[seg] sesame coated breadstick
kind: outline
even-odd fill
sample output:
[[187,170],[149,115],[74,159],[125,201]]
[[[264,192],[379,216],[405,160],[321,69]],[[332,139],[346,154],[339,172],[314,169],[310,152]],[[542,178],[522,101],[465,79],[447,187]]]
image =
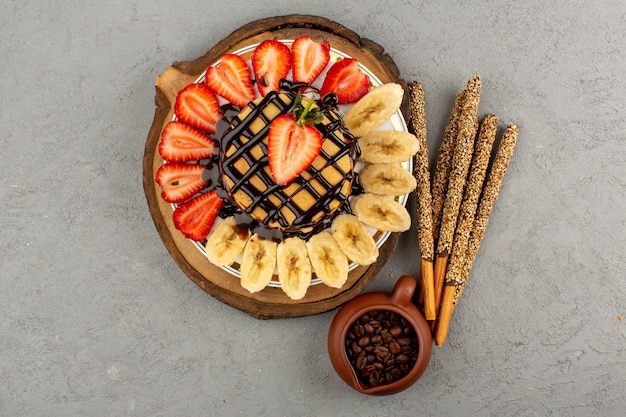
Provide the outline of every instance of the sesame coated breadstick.
[[452,163],[440,230],[437,251],[438,255],[450,250],[460,206],[463,195],[463,191],[472,157],[476,132],[478,123],[477,118],[477,111],[480,98],[480,79],[476,76],[468,81],[465,103],[458,121],[458,138],[452,159]]
[[516,145],[519,130],[517,126],[513,124],[509,124],[503,135],[502,140],[490,171],[488,181],[484,189],[471,234],[469,238],[464,272],[461,277],[461,281],[457,287],[454,303],[456,304],[462,292],[468,278],[473,263],[477,255],[484,236],[491,213],[498,197],[499,193],[505,173],[508,167]]
[[439,346],[444,342],[453,308],[453,301],[456,285],[460,282],[465,271],[468,243],[472,229],[492,150],[496,135],[498,123],[498,117],[494,115],[488,115],[482,121],[471,164],[469,176],[460,209],[451,254],[446,272],[437,325],[434,334],[435,344]]
[[494,141],[495,141],[498,124],[498,117],[494,115],[488,115],[482,121],[472,160],[469,176],[460,209],[453,244],[445,279],[446,284],[453,283],[461,284],[461,280],[465,270],[470,236],[472,232],[480,197],[483,187]]
[[435,299],[436,309],[440,306],[441,297],[447,264],[452,245],[464,188],[472,157],[478,123],[477,112],[480,99],[481,84],[479,76],[474,76],[467,82],[466,95],[458,122],[457,143],[452,158],[452,163],[446,195],[442,219],[438,238],[434,272]]
[[416,195],[417,203],[418,238],[421,255],[421,270],[420,279],[425,319],[430,320],[436,320],[433,272],[434,248],[434,243],[432,217],[432,200],[430,184],[430,173],[428,163],[427,133],[426,124],[424,91],[420,83],[414,81],[409,84],[410,102],[410,125],[420,144],[420,149],[415,156],[415,167],[414,174],[417,181]]
[[437,240],[442,217],[444,204],[452,161],[452,157],[457,136],[458,130],[458,120],[465,97],[465,90],[456,95],[455,103],[445,130],[443,139],[440,147],[432,182],[433,232],[433,240]]
[[443,296],[442,304],[439,314],[434,337],[436,345],[441,346],[445,342],[451,317],[466,284],[473,262],[476,257],[486,229],[489,217],[497,199],[504,175],[515,147],[518,133],[518,129],[514,124],[509,124],[504,134],[493,164],[486,184],[484,188],[468,242],[464,265],[457,280],[445,286]]
[[410,122],[412,129],[420,144],[420,148],[418,152],[415,156],[415,165],[414,174],[417,180],[417,188],[418,200],[417,204],[418,224],[418,236],[421,253],[422,258],[426,258],[432,260],[434,257],[434,245],[432,215],[432,199],[430,187],[430,177],[428,165],[428,152],[426,136],[426,122],[424,106],[424,92],[420,83],[414,81],[409,85],[411,110],[410,117]]

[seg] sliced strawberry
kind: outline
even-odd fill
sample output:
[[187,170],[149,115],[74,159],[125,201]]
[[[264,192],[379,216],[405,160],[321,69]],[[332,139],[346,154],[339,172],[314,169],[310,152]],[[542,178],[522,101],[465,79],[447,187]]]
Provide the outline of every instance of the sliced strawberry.
[[288,184],[303,171],[308,168],[319,154],[322,146],[322,134],[311,125],[298,125],[294,116],[290,114],[284,114],[271,121],[268,138],[268,157],[270,170],[276,183],[280,185]]
[[257,86],[262,96],[266,96],[271,91],[279,91],[279,80],[286,77],[291,67],[291,53],[288,47],[284,44],[275,40],[266,40],[257,46],[254,51],[252,57],[252,64]]
[[292,45],[292,63],[293,81],[298,82],[304,82],[311,85],[328,64],[330,57],[330,45],[328,41],[321,44],[314,41],[308,36],[304,35],[295,39]]
[[177,121],[170,121],[164,128],[161,134],[161,140],[158,147],[158,151],[162,158],[170,162],[184,162],[204,159],[216,155],[218,151],[218,144],[204,133],[197,129],[187,124]]
[[251,72],[246,62],[241,56],[234,54],[227,54],[222,56],[220,64],[216,66],[207,68],[205,82],[208,87],[214,92],[238,107],[242,108],[255,98],[255,93],[251,81]]
[[343,104],[354,103],[364,96],[369,90],[370,80],[368,75],[359,70],[357,59],[347,58],[338,61],[330,67],[325,78],[324,82],[320,91],[320,96],[322,97],[329,93],[335,93],[338,99],[338,104]]
[[215,133],[215,127],[219,119],[223,117],[217,98],[213,92],[204,84],[190,84],[178,93],[175,103],[174,110],[178,120],[210,134]]
[[156,182],[163,187],[161,195],[166,202],[173,203],[179,203],[188,199],[208,185],[207,181],[203,180],[203,173],[205,169],[204,165],[177,163],[167,163],[158,168],[156,175]]
[[202,242],[206,237],[210,231],[224,201],[218,196],[216,190],[202,194],[178,206],[173,213],[173,221],[176,228],[186,237],[195,241]]

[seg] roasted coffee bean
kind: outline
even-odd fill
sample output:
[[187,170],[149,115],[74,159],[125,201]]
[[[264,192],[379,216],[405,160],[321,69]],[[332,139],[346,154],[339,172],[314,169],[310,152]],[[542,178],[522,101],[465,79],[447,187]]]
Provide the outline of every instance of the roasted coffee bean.
[[366,335],[366,336],[361,337],[357,342],[359,347],[365,347],[370,345],[370,337]]
[[386,347],[381,345],[382,346],[377,346],[374,348],[374,352],[377,357],[385,359],[383,358],[385,358],[390,355],[389,354],[390,350]]
[[386,368],[390,368],[394,367],[396,362],[395,357],[391,356],[393,357],[388,357],[385,362],[385,366]]
[[374,364],[369,364],[371,365],[366,365],[363,370],[363,375],[365,376],[369,376],[376,371],[376,368]]
[[370,385],[374,386],[378,384],[380,376],[379,372],[376,371],[369,375],[369,379],[368,381]]
[[389,344],[389,351],[394,354],[400,353],[401,351],[401,347],[398,343],[394,341]]
[[415,365],[419,348],[418,342],[413,328],[403,317],[387,310],[375,310],[363,315],[353,323],[346,336],[345,350],[349,360],[361,382],[370,386],[390,384],[404,377]]
[[414,350],[412,346],[408,345],[409,346],[402,346],[401,349],[401,353],[403,354],[408,355],[414,352]]
[[357,369],[362,370],[364,369],[367,364],[367,359],[365,355],[361,355],[357,358],[356,363],[356,365]]
[[390,332],[394,338],[397,338],[401,336],[402,334],[402,329],[400,326],[396,325],[397,326],[393,326],[390,330]]
[[394,379],[394,378],[390,371],[386,371],[384,377],[385,375],[385,380],[388,381],[393,381]]
[[411,343],[411,339],[407,337],[402,337],[397,339],[397,343],[401,346],[406,346],[410,344]]
[[[388,352],[376,356],[378,362],[382,363],[380,364],[382,365],[389,355],[389,353]],[[384,368],[384,365],[383,366]]]
[[399,364],[403,364],[409,362],[409,357],[403,354],[399,354],[401,355],[396,356],[396,360]]

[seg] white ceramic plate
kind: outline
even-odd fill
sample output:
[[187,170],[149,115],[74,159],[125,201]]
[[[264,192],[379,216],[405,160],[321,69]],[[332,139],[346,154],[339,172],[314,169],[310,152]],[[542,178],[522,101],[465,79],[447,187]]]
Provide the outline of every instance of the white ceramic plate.
[[[393,116],[375,130],[387,131],[391,130],[400,131],[408,131],[406,123],[400,109]],[[350,56],[336,49],[331,47],[330,56],[330,61],[326,68],[320,75],[313,84],[313,87],[320,88],[328,70],[334,62],[342,58],[351,58]],[[376,242],[376,246],[379,248],[384,244],[389,237],[391,233],[378,231],[377,229],[366,226]],[[250,62],[251,56],[258,43],[252,44],[232,53],[242,56],[247,61],[252,73],[252,66]],[[369,76],[371,85],[375,87],[382,85],[382,83],[371,70],[359,63],[359,68]],[[222,269],[239,278],[240,277],[239,266],[240,258],[231,266],[222,266]],[[413,162],[412,158],[401,164],[403,168],[412,173],[413,171]],[[352,105],[338,105],[338,113],[341,117]],[[408,198],[408,194],[396,198],[402,205],[406,205]],[[201,253],[206,254],[205,247],[199,242],[194,242],[194,244]],[[360,162],[355,162],[355,172],[357,173],[363,168],[364,164]],[[321,283],[321,280],[314,275],[310,285],[316,285]],[[274,287],[281,287],[280,283],[276,280],[272,280],[268,285]],[[293,40],[287,39],[279,41],[291,47]],[[204,82],[205,75],[203,74],[194,82],[199,83]],[[228,104],[226,100],[218,96],[220,105]],[[348,269],[351,271],[357,267],[357,264],[351,263]],[[218,216],[214,227],[222,220]],[[212,66],[218,65],[221,61],[216,61]],[[260,98],[260,95],[255,85],[255,91]],[[290,71],[287,78],[291,77]],[[173,204],[173,209],[177,206]]]

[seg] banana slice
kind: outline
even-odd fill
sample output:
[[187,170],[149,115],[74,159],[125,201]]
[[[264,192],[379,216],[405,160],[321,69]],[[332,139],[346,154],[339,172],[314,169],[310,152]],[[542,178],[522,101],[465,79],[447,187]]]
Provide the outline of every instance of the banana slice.
[[419,141],[413,134],[402,131],[371,131],[359,139],[358,142],[361,152],[359,160],[374,163],[396,163],[406,161],[415,155],[419,150]]
[[345,125],[354,136],[360,137],[371,131],[380,125],[399,109],[404,93],[403,87],[396,83],[388,83],[375,88],[370,91],[349,109],[344,118]]
[[371,164],[362,169],[359,173],[359,183],[366,192],[381,195],[394,196],[398,196],[406,194],[414,190],[417,186],[417,182],[414,176],[401,166],[390,164]]
[[379,253],[374,240],[365,226],[359,219],[350,214],[341,214],[335,218],[331,226],[333,236],[346,256],[354,263],[362,265],[370,265],[376,261]]
[[303,240],[294,237],[283,240],[277,247],[277,256],[278,278],[282,288],[286,295],[293,300],[298,300],[304,297],[310,284],[312,272],[306,244]]
[[354,215],[365,224],[376,228],[382,231],[399,232],[405,231],[409,229],[411,225],[411,220],[410,215],[405,207],[396,201],[392,199],[369,193],[365,193],[352,199],[350,203]]
[[340,288],[347,282],[349,263],[348,259],[333,236],[327,232],[322,232],[311,237],[307,243],[308,254],[312,265],[318,278],[329,287]]
[[271,280],[276,266],[277,248],[277,243],[264,239],[254,234],[248,241],[243,252],[243,258],[240,266],[241,282],[242,287],[252,293],[259,291],[266,287]]
[[206,255],[210,262],[218,266],[231,265],[242,252],[250,235],[250,230],[244,227],[237,225],[235,218],[231,216],[220,223],[210,235],[207,240],[205,247]]

